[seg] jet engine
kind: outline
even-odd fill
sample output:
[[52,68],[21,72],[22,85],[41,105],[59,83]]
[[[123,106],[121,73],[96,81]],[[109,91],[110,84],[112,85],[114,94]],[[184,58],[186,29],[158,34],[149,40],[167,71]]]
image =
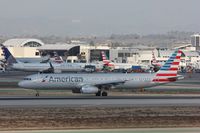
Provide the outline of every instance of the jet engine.
[[82,87],[80,91],[81,93],[86,94],[96,94],[99,90],[96,86],[86,85]]

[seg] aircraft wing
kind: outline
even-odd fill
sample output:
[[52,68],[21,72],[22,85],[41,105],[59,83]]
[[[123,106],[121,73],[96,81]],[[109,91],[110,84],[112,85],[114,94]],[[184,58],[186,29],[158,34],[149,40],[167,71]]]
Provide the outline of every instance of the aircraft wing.
[[106,87],[104,86],[110,87],[123,84],[129,80],[114,80],[116,81],[111,81],[101,82],[97,84],[95,84],[93,85],[99,87],[97,86],[102,86]]
[[55,73],[54,67],[53,66],[51,62],[49,62],[50,67],[47,69],[42,71],[41,73]]
[[49,58],[47,59],[40,62],[41,63],[47,63],[51,60]]
[[116,80],[114,81],[109,81],[97,83],[91,84],[80,84],[79,86],[83,87],[83,86],[87,85],[94,86],[99,88],[104,87],[109,87],[107,88],[113,87],[117,85],[119,85],[123,84],[129,80]]

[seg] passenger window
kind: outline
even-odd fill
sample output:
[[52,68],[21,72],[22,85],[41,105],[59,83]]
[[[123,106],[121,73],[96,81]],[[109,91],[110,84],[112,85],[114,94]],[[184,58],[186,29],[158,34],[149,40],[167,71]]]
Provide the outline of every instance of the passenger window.
[[24,80],[31,80],[31,78],[24,78]]

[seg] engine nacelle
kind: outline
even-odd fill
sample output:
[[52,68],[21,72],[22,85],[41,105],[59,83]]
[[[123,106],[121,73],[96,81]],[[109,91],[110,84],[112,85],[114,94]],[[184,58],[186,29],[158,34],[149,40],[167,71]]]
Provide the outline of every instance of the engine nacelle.
[[89,85],[86,85],[82,87],[80,91],[81,93],[86,94],[96,94],[99,90],[97,87]]

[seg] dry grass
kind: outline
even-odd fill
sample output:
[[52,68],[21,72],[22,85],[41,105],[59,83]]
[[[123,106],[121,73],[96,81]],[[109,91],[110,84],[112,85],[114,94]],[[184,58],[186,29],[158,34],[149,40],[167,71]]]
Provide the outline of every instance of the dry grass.
[[62,129],[85,128],[131,128],[138,127],[136,128],[149,127],[200,127],[200,107],[77,107],[73,108],[69,107],[34,107],[5,107],[0,109],[0,130],[19,129]]

